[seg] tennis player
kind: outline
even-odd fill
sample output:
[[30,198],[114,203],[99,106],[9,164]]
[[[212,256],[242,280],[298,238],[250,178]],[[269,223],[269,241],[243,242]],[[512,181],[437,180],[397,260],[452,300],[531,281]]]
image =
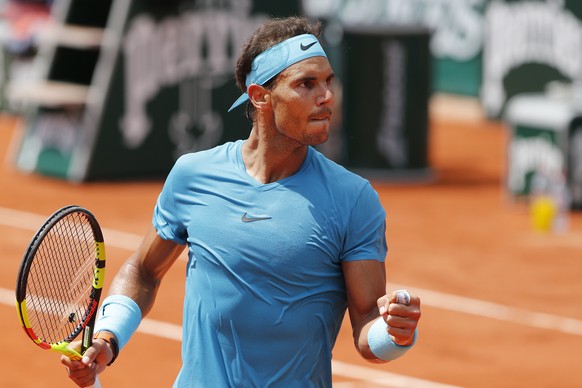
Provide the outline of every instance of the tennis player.
[[296,17],[271,20],[258,29],[243,48],[236,69],[237,84],[243,93],[230,110],[246,103],[246,113],[253,125],[248,138],[180,157],[169,174],[153,211],[153,224],[138,250],[126,261],[114,279],[96,325],[96,338],[81,362],[62,358],[71,379],[81,386],[91,383],[96,375],[112,363],[151,308],[163,277],[187,245],[188,257],[183,322],[182,365],[174,387],[330,387],[332,383],[331,357],[344,315],[348,309],[356,350],[370,362],[386,362],[400,357],[414,345],[420,313],[420,298],[405,292],[387,292],[384,262],[387,251],[385,236],[385,212],[369,182],[329,160],[312,147],[327,141],[334,102],[333,87],[334,73],[318,38],[321,24]]

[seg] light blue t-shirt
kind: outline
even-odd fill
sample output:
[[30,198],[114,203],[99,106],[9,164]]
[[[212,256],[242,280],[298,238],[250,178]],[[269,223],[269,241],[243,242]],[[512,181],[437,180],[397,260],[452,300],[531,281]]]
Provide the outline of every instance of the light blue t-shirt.
[[154,211],[153,224],[162,238],[189,245],[183,321],[182,367],[174,387],[331,387],[331,355],[347,306],[341,261],[366,260],[384,261],[387,250],[385,236],[385,212],[369,182],[329,160],[311,147],[300,171],[275,183],[262,184],[247,174],[241,155],[242,140],[208,150],[182,156],[169,174]]

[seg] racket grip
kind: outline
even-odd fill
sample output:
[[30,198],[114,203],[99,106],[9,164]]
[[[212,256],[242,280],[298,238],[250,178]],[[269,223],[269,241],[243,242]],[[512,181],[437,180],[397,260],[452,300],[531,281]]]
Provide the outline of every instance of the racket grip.
[[102,388],[102,386],[98,376],[97,375],[94,383],[92,386],[86,388]]

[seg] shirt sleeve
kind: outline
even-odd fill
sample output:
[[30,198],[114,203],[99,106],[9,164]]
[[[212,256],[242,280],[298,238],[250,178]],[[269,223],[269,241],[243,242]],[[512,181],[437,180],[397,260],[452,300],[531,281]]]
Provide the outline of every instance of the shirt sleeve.
[[187,230],[184,220],[180,218],[185,215],[184,209],[180,209],[180,201],[181,193],[184,189],[183,184],[186,180],[183,173],[183,158],[180,157],[168,175],[161,191],[159,195],[153,212],[152,223],[160,237],[166,240],[170,240],[179,244],[185,244],[187,241]]
[[368,182],[364,187],[355,203],[351,212],[342,260],[345,261],[368,260],[373,260],[384,262],[387,254],[386,229],[386,213],[381,204],[378,195]]

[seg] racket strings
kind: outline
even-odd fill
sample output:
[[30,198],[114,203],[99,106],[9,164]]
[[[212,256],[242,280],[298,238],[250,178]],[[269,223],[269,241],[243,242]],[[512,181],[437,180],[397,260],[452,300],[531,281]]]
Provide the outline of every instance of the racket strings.
[[70,213],[53,225],[40,242],[30,269],[26,300],[29,313],[30,325],[40,339],[50,343],[56,343],[62,341],[71,336],[76,336],[83,328],[85,319],[91,306],[91,296],[94,274],[93,270],[96,258],[95,249],[95,239],[91,226],[83,213]]

